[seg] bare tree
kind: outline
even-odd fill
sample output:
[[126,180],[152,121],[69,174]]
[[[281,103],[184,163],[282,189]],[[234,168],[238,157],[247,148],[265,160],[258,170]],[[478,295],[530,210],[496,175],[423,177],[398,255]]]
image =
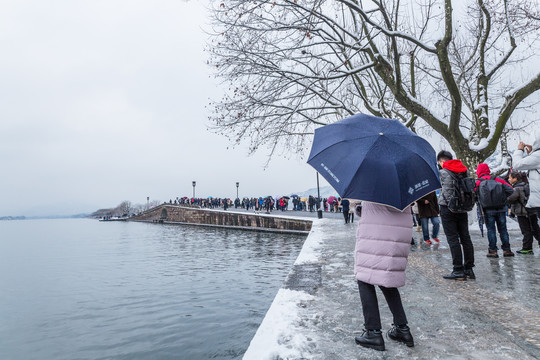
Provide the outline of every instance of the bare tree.
[[215,130],[225,134],[235,142],[250,138],[252,152],[263,146],[269,146],[271,156],[279,147],[290,150],[304,151],[315,128],[359,112],[367,112],[377,116],[400,119],[414,131],[434,131],[444,138],[467,165],[475,165],[492,154],[499,144],[502,135],[523,127],[522,119],[510,118],[517,108],[530,106],[530,95],[540,89],[540,73],[528,71],[534,63],[540,26],[540,16],[534,0],[408,0],[293,0],[267,1],[222,0],[213,3],[214,37],[208,47],[210,63],[229,87],[224,98],[213,103],[212,119]]
[[133,208],[131,202],[126,200],[121,203],[116,207],[115,212],[116,214],[124,216],[129,216]]
[[147,204],[142,204],[136,203],[138,204],[133,205],[132,210],[133,213],[137,214],[141,213],[145,211],[147,206],[145,205]]

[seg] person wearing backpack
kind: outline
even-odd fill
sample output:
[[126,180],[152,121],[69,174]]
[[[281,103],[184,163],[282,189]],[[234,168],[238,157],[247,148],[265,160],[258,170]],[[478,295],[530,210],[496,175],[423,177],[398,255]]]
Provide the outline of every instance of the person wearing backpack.
[[[451,280],[458,280],[475,279],[475,275],[473,271],[474,263],[474,249],[469,232],[467,211],[470,211],[474,205],[474,181],[468,177],[468,170],[460,160],[454,160],[450,152],[443,150],[438,153],[437,157],[437,161],[440,167],[440,179],[442,187],[439,197],[440,216],[443,227],[450,249],[452,257],[453,268],[452,272],[443,276],[443,278]],[[466,179],[473,181],[471,185]]]
[[534,136],[534,141],[532,146],[528,145],[523,142],[519,142],[518,149],[513,154],[512,161],[513,169],[517,171],[528,171],[528,179],[530,190],[530,195],[527,204],[527,211],[529,215],[529,220],[534,227],[538,227],[538,218],[540,215],[540,130],[537,130]]
[[515,256],[510,247],[509,236],[506,225],[507,203],[507,199],[513,192],[513,188],[501,178],[492,175],[489,166],[484,163],[480,163],[477,168],[476,172],[478,179],[476,182],[476,189],[478,196],[478,203],[482,210],[487,230],[487,234],[489,246],[487,257],[495,258],[499,257],[497,250],[497,229],[502,243],[503,256],[508,257]]
[[533,214],[534,222],[531,221],[526,207],[528,199],[530,195],[529,185],[523,181],[522,176],[518,171],[512,171],[509,176],[509,182],[514,187],[514,191],[512,195],[507,198],[508,202],[511,206],[511,213],[516,216],[523,236],[523,248],[517,251],[518,254],[534,254],[532,249],[533,241],[533,236],[540,243],[540,229],[537,220],[536,215]]

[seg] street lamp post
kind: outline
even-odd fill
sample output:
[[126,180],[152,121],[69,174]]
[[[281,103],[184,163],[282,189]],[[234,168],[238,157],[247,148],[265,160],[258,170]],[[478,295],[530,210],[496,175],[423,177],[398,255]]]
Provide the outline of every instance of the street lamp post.
[[321,202],[320,193],[319,178],[319,174],[317,171],[317,190],[318,196],[316,205],[317,209],[318,218],[321,219],[323,216],[322,210],[320,207],[320,200]]
[[146,208],[148,211],[149,207],[149,196],[147,196],[147,208]]
[[193,191],[193,198],[195,198],[195,193],[196,181],[192,181]]
[[239,191],[238,193],[239,189],[239,182],[236,182],[237,192],[237,199],[239,199]]

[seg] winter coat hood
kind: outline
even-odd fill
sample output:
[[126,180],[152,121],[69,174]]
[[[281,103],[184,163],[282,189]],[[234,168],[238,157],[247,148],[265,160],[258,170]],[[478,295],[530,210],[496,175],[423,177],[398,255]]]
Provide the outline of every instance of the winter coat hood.
[[444,168],[442,169],[447,169],[455,173],[462,173],[467,171],[467,169],[460,160],[456,159],[452,160],[449,160],[443,163],[442,167]]
[[478,178],[479,178],[484,175],[488,175],[491,173],[490,169],[488,165],[484,163],[480,163],[477,168],[476,173]]
[[460,160],[454,159],[456,160],[449,160],[443,163],[443,170],[440,171],[440,178],[442,189],[438,200],[440,205],[447,206],[448,204],[448,200],[453,193],[454,189],[454,179],[450,172],[458,174],[462,174],[462,176],[467,176],[467,169]]

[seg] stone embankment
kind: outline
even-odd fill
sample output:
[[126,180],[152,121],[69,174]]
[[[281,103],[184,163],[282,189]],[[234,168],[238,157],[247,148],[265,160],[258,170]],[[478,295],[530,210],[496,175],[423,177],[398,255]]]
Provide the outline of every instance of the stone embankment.
[[312,221],[306,219],[240,212],[209,209],[203,209],[178,205],[163,204],[144,212],[137,216],[129,218],[128,221],[152,222],[172,224],[197,225],[257,231],[278,232],[283,233],[308,234],[311,229]]

